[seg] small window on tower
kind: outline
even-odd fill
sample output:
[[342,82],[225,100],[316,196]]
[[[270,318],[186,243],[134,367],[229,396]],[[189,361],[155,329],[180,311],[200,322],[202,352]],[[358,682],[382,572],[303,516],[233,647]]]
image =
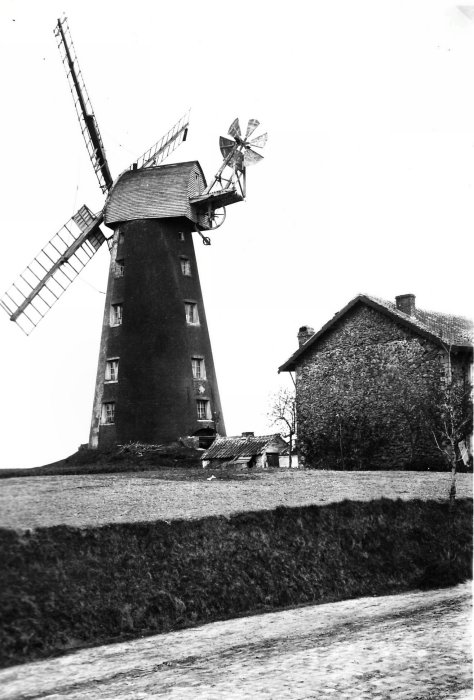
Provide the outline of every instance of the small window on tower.
[[211,420],[210,405],[210,401],[203,399],[197,399],[197,414],[198,420]]
[[204,360],[203,358],[193,357],[192,360],[192,370],[194,379],[206,379]]
[[185,241],[185,234],[184,232],[180,232],[179,235],[179,240],[181,241]]
[[105,382],[118,382],[118,377],[119,359],[115,358],[106,361],[105,376]]
[[187,258],[181,257],[181,270],[183,275],[186,276],[191,276],[191,264],[189,259]]
[[116,260],[115,265],[115,276],[116,278],[121,277],[123,277],[124,273],[124,261],[125,260],[121,259],[120,260]]
[[198,311],[197,304],[193,302],[185,302],[185,306],[186,320],[188,324],[194,325],[198,325],[199,323]]
[[111,304],[110,321],[110,326],[117,326],[122,324],[123,312],[123,304]]
[[108,402],[102,404],[102,413],[101,420],[102,424],[110,425],[115,423],[115,402]]

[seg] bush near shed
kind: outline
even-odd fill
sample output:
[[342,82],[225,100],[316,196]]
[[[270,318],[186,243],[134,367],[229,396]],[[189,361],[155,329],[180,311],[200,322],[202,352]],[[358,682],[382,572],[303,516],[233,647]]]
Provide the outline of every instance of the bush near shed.
[[347,501],[326,505],[243,513],[230,517],[210,517],[203,520],[114,524],[88,529],[59,526],[23,533],[0,529],[0,554],[3,565],[0,575],[1,665],[6,666],[87,645],[127,639],[256,612],[265,612],[299,604],[322,603],[362,596],[395,593],[416,588],[455,584],[471,576],[472,539],[471,535],[472,501],[457,501],[454,518],[445,503],[383,499],[364,503]]

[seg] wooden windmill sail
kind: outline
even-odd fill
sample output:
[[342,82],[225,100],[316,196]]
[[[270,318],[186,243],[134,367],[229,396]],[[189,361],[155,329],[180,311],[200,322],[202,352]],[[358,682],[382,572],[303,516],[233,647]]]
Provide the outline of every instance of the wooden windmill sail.
[[[203,233],[220,226],[225,217],[225,206],[243,199],[245,195],[245,166],[261,158],[252,148],[264,146],[267,135],[248,141],[258,122],[251,119],[244,139],[236,119],[228,132],[235,140],[221,138],[222,165],[208,187],[198,161],[165,165],[159,164],[186,139],[190,113],[185,114],[167,133],[114,181],[111,174],[99,128],[84,84],[66,19],[57,21],[55,32],[87,150],[102,192],[107,195],[103,209],[95,214],[85,205],[55,234],[2,297],[0,304],[12,319],[29,335],[107,239],[111,256],[89,443],[91,447],[107,447],[132,441],[154,443],[174,440],[183,435],[211,436],[217,432],[224,436],[225,430],[192,237],[193,232],[199,233],[206,244],[211,241]],[[104,235],[102,223],[113,231]]]

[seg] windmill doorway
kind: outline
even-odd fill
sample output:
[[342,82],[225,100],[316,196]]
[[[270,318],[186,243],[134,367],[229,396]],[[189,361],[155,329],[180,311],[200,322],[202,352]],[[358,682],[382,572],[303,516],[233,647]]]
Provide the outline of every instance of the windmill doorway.
[[194,437],[199,437],[199,448],[208,449],[212,444],[216,438],[217,434],[215,430],[211,428],[203,428],[193,433]]

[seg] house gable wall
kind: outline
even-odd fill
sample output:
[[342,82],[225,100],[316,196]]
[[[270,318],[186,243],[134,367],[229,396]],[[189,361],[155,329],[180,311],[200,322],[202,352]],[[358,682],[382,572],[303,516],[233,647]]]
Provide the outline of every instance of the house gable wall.
[[[363,304],[357,304],[309,349],[299,359],[296,373],[300,460],[308,466],[345,469],[373,469],[402,468],[425,460],[439,461],[439,455],[429,431],[424,427],[420,412],[424,401],[439,387],[445,372],[446,352],[441,346],[420,336],[378,311]],[[457,362],[454,358],[453,370]]]

